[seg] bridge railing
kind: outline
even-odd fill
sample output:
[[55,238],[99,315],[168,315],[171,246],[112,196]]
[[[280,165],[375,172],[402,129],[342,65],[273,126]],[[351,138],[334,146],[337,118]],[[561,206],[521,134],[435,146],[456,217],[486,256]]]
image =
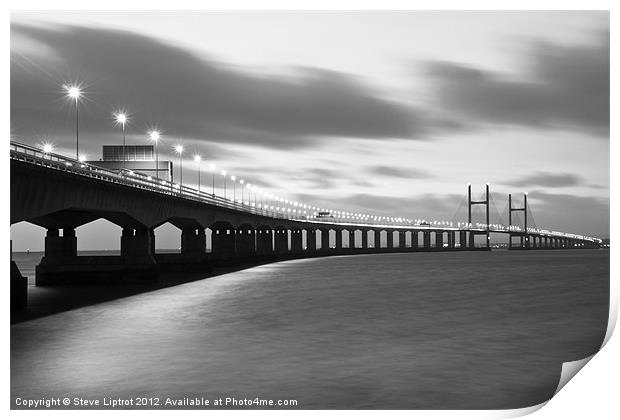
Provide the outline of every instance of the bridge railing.
[[275,211],[270,211],[264,208],[260,204],[250,205],[234,202],[228,199],[200,191],[168,181],[127,170],[121,171],[115,171],[53,153],[43,151],[37,148],[12,141],[10,145],[11,158],[29,163],[104,181],[127,186],[192,200],[226,208],[279,219],[289,219],[286,213]]

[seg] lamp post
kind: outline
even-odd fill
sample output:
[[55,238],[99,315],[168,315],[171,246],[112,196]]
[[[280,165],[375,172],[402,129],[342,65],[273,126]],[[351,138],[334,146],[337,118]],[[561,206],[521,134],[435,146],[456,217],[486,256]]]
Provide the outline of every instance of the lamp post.
[[224,185],[224,199],[228,198],[227,197],[226,192],[226,176],[227,172],[224,170],[222,170],[221,173],[223,177]]
[[201,156],[199,155],[195,155],[194,157],[194,161],[197,162],[198,166],[198,191],[200,195],[201,189]]
[[127,115],[123,112],[119,112],[115,114],[116,122],[116,124],[121,125],[122,129],[123,147],[123,166],[127,165],[126,164],[126,136],[125,127],[127,120]]
[[79,120],[78,101],[81,96],[81,92],[80,88],[76,85],[65,85],[64,88],[67,96],[71,99],[75,101],[76,121],[76,160],[79,160]]
[[180,177],[179,188],[181,192],[182,190],[182,183],[183,185],[182,178],[182,174],[183,176],[182,169],[183,171],[182,164],[183,160],[182,159],[182,154],[184,150],[183,146],[182,145],[178,145],[175,147],[175,151],[179,154],[180,168]]
[[160,134],[159,131],[155,130],[151,130],[149,133],[150,140],[154,143],[155,147],[156,164],[156,168],[155,170],[156,174],[156,178],[159,179],[159,175],[158,154],[158,143],[160,138]]
[[215,184],[214,180],[215,174],[215,166],[214,164],[210,164],[209,168],[210,168],[212,175],[212,198],[215,198]]
[[242,178],[240,181],[240,183],[242,188],[242,192],[241,203],[243,206],[244,202],[244,196],[245,182]]
[[230,177],[233,182],[233,201],[235,204],[236,200],[236,175],[235,177],[234,175]]
[[252,184],[250,183],[247,184],[248,192],[248,206],[250,207],[252,206],[251,199]]

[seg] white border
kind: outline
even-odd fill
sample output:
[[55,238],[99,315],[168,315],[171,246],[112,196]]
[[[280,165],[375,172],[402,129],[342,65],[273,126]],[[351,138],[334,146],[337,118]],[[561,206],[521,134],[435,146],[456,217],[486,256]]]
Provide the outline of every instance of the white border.
[[[597,0],[583,1],[555,1],[533,0],[509,1],[438,1],[430,2],[398,0],[369,1],[365,0],[342,0],[286,1],[264,0],[260,2],[248,0],[212,1],[195,1],[179,0],[172,2],[154,1],[128,1],[110,0],[104,3],[67,0],[52,2],[38,0],[17,1],[9,0],[3,35],[4,64],[2,68],[4,84],[4,111],[1,116],[5,134],[10,132],[9,59],[9,10],[52,10],[90,10],[115,10],[132,9],[155,10],[189,10],[193,9],[222,10],[455,10],[611,10],[611,57],[612,75],[617,74],[617,37],[613,29],[618,27],[618,20],[612,7],[613,2]],[[610,321],[605,348],[584,367],[576,380],[571,381],[542,409],[536,412],[529,418],[544,419],[556,419],[611,418],[618,414],[616,383],[619,364],[616,355],[620,354],[617,337],[609,340],[618,312],[617,250],[612,245],[611,256],[611,272],[612,306],[610,312]],[[203,419],[207,416],[222,418],[249,416],[256,418],[289,418],[293,415],[302,418],[314,418],[318,416],[338,417],[373,418],[388,416],[394,418],[442,418],[502,418],[526,414],[533,409],[504,411],[334,411],[330,412],[304,411],[261,411],[180,412],[150,411],[145,415],[155,418],[166,418],[180,415]],[[47,418],[84,418],[85,412],[37,411],[11,411],[10,415],[20,419],[43,415]],[[7,341],[2,347],[4,359],[2,370],[4,381],[2,385],[3,397],[1,401],[4,410],[9,410],[9,350]],[[4,284],[4,313],[3,332],[8,341],[9,333],[9,300],[7,279]],[[9,176],[8,165],[1,165],[2,192],[9,192]],[[611,115],[617,115],[615,88],[616,84],[612,76]],[[0,243],[3,255],[9,255],[9,229],[5,230],[6,237]],[[616,184],[611,183],[611,209],[617,208]],[[110,413],[103,411],[90,411],[86,416],[97,418],[109,417]],[[618,145],[611,141],[611,161],[618,162]],[[618,223],[611,219],[611,236],[617,238]],[[8,259],[0,259],[3,272],[6,276],[9,271]],[[112,415],[123,417],[141,413],[122,411]],[[611,139],[615,136],[617,123],[611,118]],[[610,164],[611,178],[618,179],[618,170]],[[1,210],[5,220],[9,219],[9,209],[4,205]]]

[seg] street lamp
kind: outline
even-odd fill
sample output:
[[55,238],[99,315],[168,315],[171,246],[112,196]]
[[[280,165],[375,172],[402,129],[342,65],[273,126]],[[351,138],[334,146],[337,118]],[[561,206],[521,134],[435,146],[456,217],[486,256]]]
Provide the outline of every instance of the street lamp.
[[194,157],[194,161],[197,162],[198,166],[198,190],[200,194],[201,190],[201,177],[200,179],[201,173],[201,156],[199,155],[195,155]]
[[42,146],[43,151],[45,154],[49,154],[53,153],[54,149],[54,146],[50,143],[44,143]]
[[252,207],[251,206],[251,196],[252,184],[250,183],[247,184],[248,192],[248,206]]
[[212,174],[212,197],[215,198],[215,184],[214,180],[215,174],[215,166],[214,164],[210,164],[209,167]]
[[182,154],[184,150],[183,146],[182,145],[179,145],[175,146],[175,152],[179,154],[180,168],[180,179],[179,186],[181,192],[182,190],[182,165]]
[[125,126],[128,119],[126,114],[122,111],[115,114],[115,118],[116,124],[121,125],[122,129],[123,141],[123,166],[125,166],[126,158],[126,143]]
[[224,199],[226,199],[227,198],[226,193],[226,176],[227,172],[224,170],[222,170],[221,173],[223,177],[224,185]]
[[78,116],[79,118],[78,107],[78,101],[82,93],[78,85],[64,85],[64,89],[67,96],[71,99],[75,101],[76,119],[76,159],[80,160],[79,159],[79,121]]
[[151,130],[149,133],[150,140],[154,143],[155,147],[156,163],[156,167],[155,172],[156,170],[156,178],[159,179],[159,175],[158,154],[158,143],[160,139],[160,135],[159,131],[155,130]]
[[244,197],[245,181],[242,179],[241,178],[240,183],[242,187],[242,198],[241,202],[243,206],[244,203]]
[[233,182],[233,201],[235,204],[236,200],[236,175],[235,177],[234,175],[230,177]]

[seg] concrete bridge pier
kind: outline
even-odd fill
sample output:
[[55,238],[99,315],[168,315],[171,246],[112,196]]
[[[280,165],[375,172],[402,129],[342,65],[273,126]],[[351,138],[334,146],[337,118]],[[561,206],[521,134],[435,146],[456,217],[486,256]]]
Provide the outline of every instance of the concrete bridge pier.
[[241,225],[236,231],[235,238],[236,256],[247,258],[255,255],[256,251],[256,236],[255,231],[253,227],[249,225]]
[[155,262],[152,251],[153,247],[151,229],[140,229],[122,228],[121,245],[121,255],[127,263],[154,264]]
[[343,248],[343,239],[342,241],[343,230],[337,229],[335,229],[335,247],[337,251],[341,251]]
[[[123,228],[121,239],[121,255],[123,262],[125,272],[123,277],[145,281],[157,281],[159,277],[159,268],[156,263],[154,255],[151,251],[153,247],[151,234],[152,230],[147,228],[133,229]],[[202,252],[203,259],[206,255],[203,247]]]
[[203,228],[183,228],[181,235],[181,254],[184,260],[190,260],[194,262],[203,262],[206,256],[206,235]]
[[399,249],[406,249],[406,232],[404,231],[399,231]]
[[374,241],[373,245],[375,250],[377,250],[381,249],[381,230],[373,230]]
[[321,252],[327,252],[329,248],[329,230],[327,229],[320,229],[320,239],[319,243]]
[[465,231],[459,231],[459,248],[462,249],[467,249],[467,232]]
[[355,235],[355,231],[356,230],[352,229],[350,230],[349,231],[349,248],[350,250],[354,250],[356,247]]
[[411,231],[411,248],[412,250],[416,250],[419,247],[418,240],[419,231]]
[[294,253],[301,253],[303,249],[302,242],[302,231],[300,228],[296,227],[292,229],[291,230],[291,252]]
[[275,230],[274,237],[274,246],[276,254],[284,254],[289,252],[288,245],[288,231],[285,229],[280,227]]
[[316,233],[316,229],[311,228],[306,230],[306,251],[313,253],[316,252],[317,246]]
[[256,254],[261,255],[269,255],[273,253],[273,247],[272,230],[268,227],[262,226],[256,233]]
[[443,250],[443,231],[438,231],[440,232],[435,232],[435,244],[436,249],[441,250]]
[[361,230],[361,247],[363,250],[367,250],[368,248],[368,239],[369,231],[367,230]]
[[58,228],[52,228],[47,230],[45,241],[45,250],[42,262],[63,262],[63,261],[77,256],[77,240],[74,228],[64,228],[62,236],[61,237]]
[[36,286],[63,283],[69,275],[63,277],[62,267],[76,262],[77,258],[77,240],[74,228],[64,227],[61,237],[58,228],[48,228],[46,234],[44,245],[44,255],[40,263],[35,267],[35,282]]
[[475,249],[475,235],[473,232],[469,232],[468,239],[468,249]]
[[455,236],[456,236],[454,231],[448,231],[448,248],[451,250],[455,248]]
[[390,230],[386,230],[387,246],[388,249],[391,250],[394,248],[394,231]]
[[224,260],[234,258],[236,254],[235,233],[233,229],[221,228],[212,228],[212,249],[211,254],[213,259],[222,259]]
[[431,232],[427,230],[423,232],[423,248],[426,250],[430,250],[431,246]]

